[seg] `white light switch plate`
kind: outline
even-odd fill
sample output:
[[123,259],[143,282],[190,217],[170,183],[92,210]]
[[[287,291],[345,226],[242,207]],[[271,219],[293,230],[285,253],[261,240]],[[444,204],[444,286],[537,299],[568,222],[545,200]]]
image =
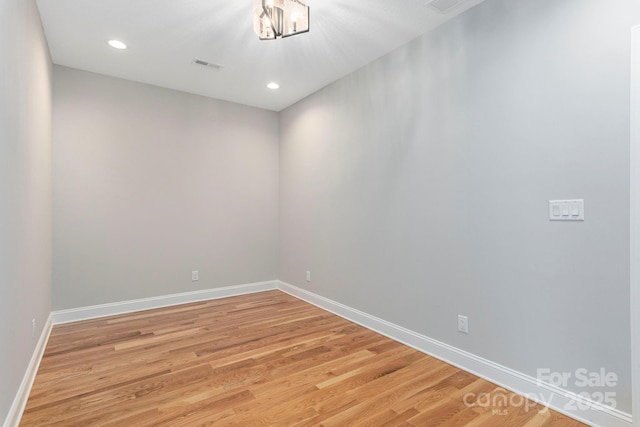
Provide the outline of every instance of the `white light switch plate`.
[[553,221],[584,221],[584,199],[573,199],[569,200],[549,200],[549,219]]

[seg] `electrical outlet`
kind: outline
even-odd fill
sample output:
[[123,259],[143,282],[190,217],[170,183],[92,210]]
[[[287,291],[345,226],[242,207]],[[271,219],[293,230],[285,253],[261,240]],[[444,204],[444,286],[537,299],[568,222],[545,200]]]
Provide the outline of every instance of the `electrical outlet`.
[[458,331],[468,334],[469,332],[469,324],[468,317],[466,316],[458,315]]
[[32,325],[31,338],[33,339],[35,336],[36,324],[36,320],[34,317],[32,320]]
[[199,272],[197,271],[192,271],[191,274],[191,280],[194,281],[199,281]]
[[311,273],[310,271],[306,271],[306,280],[307,282],[311,282]]

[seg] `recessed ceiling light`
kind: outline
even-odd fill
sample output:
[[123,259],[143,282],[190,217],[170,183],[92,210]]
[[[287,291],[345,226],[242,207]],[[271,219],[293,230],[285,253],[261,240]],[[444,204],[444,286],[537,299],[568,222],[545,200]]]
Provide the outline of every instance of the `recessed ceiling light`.
[[127,45],[121,41],[113,39],[114,40],[109,40],[107,43],[112,47],[116,49],[122,50],[127,49]]
[[280,86],[280,85],[274,82],[271,82],[267,84],[267,86],[268,88],[274,90],[279,88]]

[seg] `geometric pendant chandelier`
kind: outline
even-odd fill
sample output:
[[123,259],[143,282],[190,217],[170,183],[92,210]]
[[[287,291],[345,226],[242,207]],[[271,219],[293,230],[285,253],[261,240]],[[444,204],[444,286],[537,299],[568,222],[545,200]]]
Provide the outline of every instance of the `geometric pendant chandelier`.
[[309,7],[298,0],[254,0],[253,16],[254,22],[254,30],[261,40],[272,40],[289,37],[295,35],[305,33],[309,31]]

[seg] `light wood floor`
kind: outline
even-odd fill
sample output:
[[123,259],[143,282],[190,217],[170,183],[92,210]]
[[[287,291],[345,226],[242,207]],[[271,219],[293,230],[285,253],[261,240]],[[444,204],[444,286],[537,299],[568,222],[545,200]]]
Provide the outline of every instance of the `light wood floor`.
[[470,403],[482,392],[494,397],[503,393],[497,386],[341,318],[278,291],[260,293],[86,321],[54,327],[21,423],[26,426],[183,426],[206,425],[252,426],[344,426],[351,425],[374,426],[578,426],[582,424],[529,402],[529,408],[518,398],[513,406],[466,406],[464,398]]

